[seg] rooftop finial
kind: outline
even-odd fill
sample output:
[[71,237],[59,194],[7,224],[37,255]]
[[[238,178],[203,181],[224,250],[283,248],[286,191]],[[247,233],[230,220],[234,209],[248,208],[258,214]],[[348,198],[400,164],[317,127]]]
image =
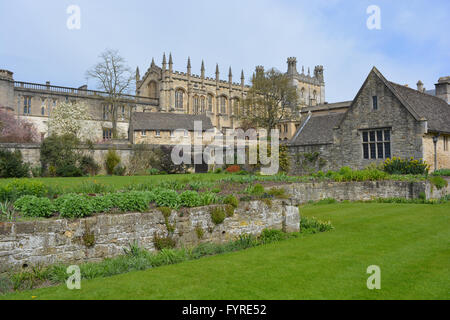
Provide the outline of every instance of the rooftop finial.
[[151,67],[154,67],[155,65],[154,58],[152,57]]
[[188,57],[187,68],[191,68],[191,64],[190,57]]
[[202,59],[201,67],[201,71],[205,71],[204,61]]

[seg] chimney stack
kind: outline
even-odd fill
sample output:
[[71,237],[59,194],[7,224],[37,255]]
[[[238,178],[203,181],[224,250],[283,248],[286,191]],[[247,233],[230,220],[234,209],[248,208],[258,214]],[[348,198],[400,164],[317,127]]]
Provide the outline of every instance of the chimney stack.
[[450,76],[445,76],[447,77],[442,77],[439,79],[437,84],[435,84],[436,92],[436,96],[442,99],[448,103],[449,105],[450,103]]
[[420,92],[424,92],[424,89],[423,84],[421,80],[420,79],[417,83],[417,90]]

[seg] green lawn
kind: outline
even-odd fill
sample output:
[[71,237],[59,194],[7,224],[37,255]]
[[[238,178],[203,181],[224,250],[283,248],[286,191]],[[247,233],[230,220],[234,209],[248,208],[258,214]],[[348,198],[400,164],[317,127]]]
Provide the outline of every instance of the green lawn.
[[[64,286],[42,289],[10,295],[2,298],[19,299],[31,299],[33,295],[38,299],[450,299],[450,245],[449,204],[431,205],[345,203],[341,204],[308,206],[301,208],[301,214],[331,220],[336,229],[330,232],[313,235],[238,252],[205,258],[146,271],[130,273],[109,278],[83,281],[81,291],[70,291]],[[381,290],[368,290],[366,286],[366,268],[371,265],[381,266]]]
[[[178,181],[187,182],[192,179],[204,181],[216,181],[231,176],[228,174],[216,174],[208,173],[206,174],[184,174],[164,175],[142,176],[104,176],[88,177],[40,178],[32,178],[32,180],[41,181],[48,186],[71,187],[81,184],[88,181],[93,182],[93,181],[118,188],[131,184],[136,184],[153,182],[170,181]],[[8,183],[14,179],[4,179],[4,178],[0,180],[0,186]],[[31,178],[22,178],[26,180]]]

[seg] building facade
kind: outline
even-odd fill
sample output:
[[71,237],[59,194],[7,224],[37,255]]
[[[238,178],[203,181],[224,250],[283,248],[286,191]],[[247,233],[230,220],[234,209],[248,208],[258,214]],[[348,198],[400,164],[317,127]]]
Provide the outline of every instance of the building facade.
[[349,166],[353,168],[362,169],[373,163],[378,163],[393,157],[423,159],[429,164],[432,170],[442,168],[450,168],[450,151],[449,147],[450,133],[450,107],[447,93],[450,87],[449,77],[441,78],[436,85],[436,96],[425,92],[419,81],[417,90],[388,81],[374,66],[370,73],[353,101],[321,106],[309,109],[309,114],[303,118],[300,128],[290,143],[292,156],[300,156],[296,170],[301,171],[309,166],[306,159],[300,155],[309,154],[318,163],[310,163],[313,170],[337,169],[343,166]]
[[[227,129],[234,129],[239,128],[237,114],[249,88],[245,83],[245,78],[242,70],[240,77],[240,82],[233,82],[233,76],[231,66],[228,71],[228,80],[221,80],[219,66],[216,64],[215,77],[207,77],[205,66],[202,60],[200,75],[193,74],[189,57],[186,72],[182,72],[173,70],[173,61],[171,53],[167,61],[164,53],[161,66],[157,66],[153,60],[145,74],[141,77],[138,67],[136,71],[136,95],[124,95],[123,105],[118,108],[118,134],[120,139],[132,139],[128,136],[131,113],[136,112],[149,112],[197,115],[205,115],[209,117],[214,127],[223,132]],[[93,133],[92,141],[97,142],[112,139],[112,127],[111,116],[108,111],[110,107],[105,101],[106,93],[87,89],[86,85],[76,88],[64,87],[52,85],[48,82],[41,84],[16,81],[11,71],[5,70],[0,70],[0,106],[12,110],[18,117],[26,119],[34,124],[42,138],[48,136],[48,119],[53,109],[61,102],[67,102],[71,103],[84,102],[89,106],[91,118],[84,121]],[[322,66],[315,66],[314,75],[304,73],[304,66],[301,73],[297,73],[296,58],[288,58],[287,62],[288,66],[286,74],[290,77],[292,85],[296,87],[299,94],[298,104],[302,107],[315,106],[325,100],[325,86]],[[280,126],[282,139],[290,139],[297,129],[298,121],[287,121]],[[258,66],[255,71],[264,71],[264,67]]]

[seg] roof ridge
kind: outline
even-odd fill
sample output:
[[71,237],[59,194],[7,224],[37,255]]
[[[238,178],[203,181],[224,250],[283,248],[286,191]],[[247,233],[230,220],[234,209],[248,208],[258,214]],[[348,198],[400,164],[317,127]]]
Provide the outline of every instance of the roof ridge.
[[[402,85],[392,81],[388,81],[392,84],[398,86],[402,88],[411,90],[411,91],[416,93],[419,94],[423,95],[427,97],[431,97],[440,101],[445,101],[438,97],[434,95],[429,94],[425,92],[422,92],[408,86]],[[431,89],[434,90],[436,89]]]

